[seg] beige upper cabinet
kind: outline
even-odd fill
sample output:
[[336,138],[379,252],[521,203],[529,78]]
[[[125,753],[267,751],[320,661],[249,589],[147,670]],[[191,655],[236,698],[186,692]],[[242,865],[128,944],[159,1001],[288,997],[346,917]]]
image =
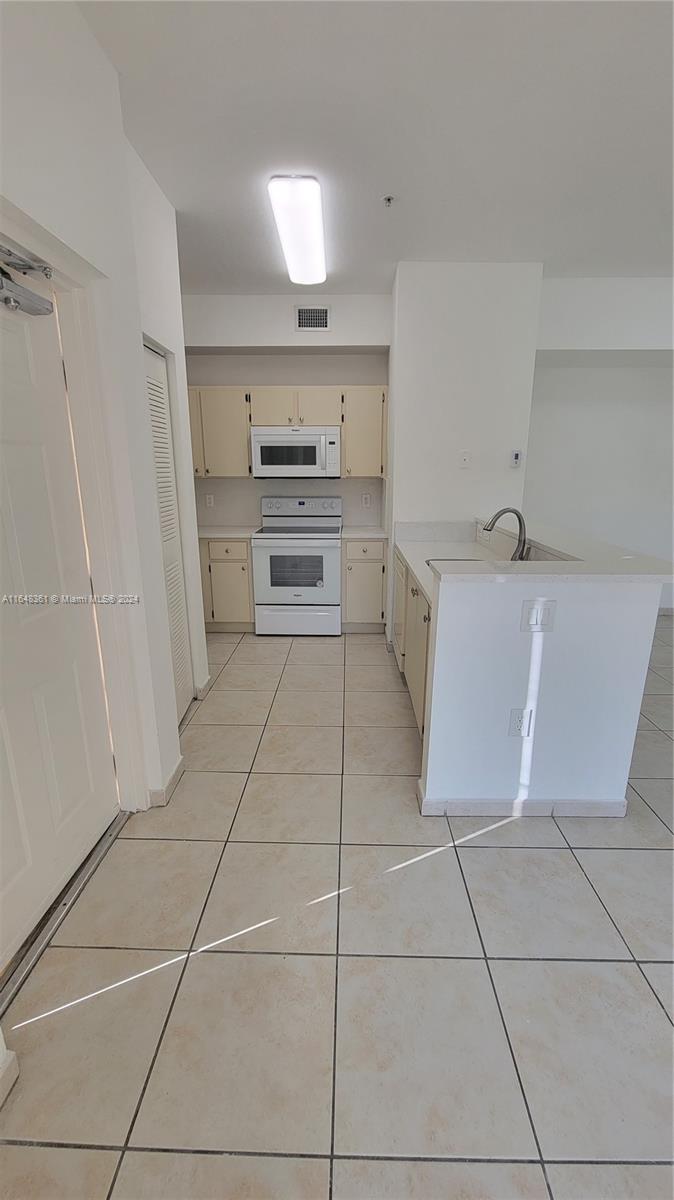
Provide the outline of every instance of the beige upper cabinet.
[[249,475],[248,420],[248,409],[245,390],[240,387],[208,387],[199,389],[200,396],[205,469],[205,476],[236,477]]
[[342,388],[333,386],[302,386],[297,389],[297,414],[299,423],[309,426],[336,426],[341,423],[342,407]]
[[205,466],[202,427],[200,394],[198,388],[188,387],[189,413],[194,476],[202,477],[205,473]]
[[296,389],[291,387],[269,386],[267,387],[255,387],[247,390],[250,397],[251,419],[252,424],[260,426],[289,425],[297,423],[296,409],[297,405]]
[[346,388],[344,395],[344,417],[342,447],[342,472],[343,476],[366,477],[377,477],[383,474],[383,439],[385,399],[385,389],[380,386],[356,386]]

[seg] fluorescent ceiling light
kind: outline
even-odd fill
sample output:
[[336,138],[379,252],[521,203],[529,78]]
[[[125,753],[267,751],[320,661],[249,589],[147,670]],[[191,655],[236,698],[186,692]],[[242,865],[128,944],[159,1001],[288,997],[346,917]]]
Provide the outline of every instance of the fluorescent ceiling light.
[[307,176],[273,176],[268,183],[268,190],[282,248],[291,282],[304,285],[320,284],[326,280],[326,269],[320,183],[316,178]]

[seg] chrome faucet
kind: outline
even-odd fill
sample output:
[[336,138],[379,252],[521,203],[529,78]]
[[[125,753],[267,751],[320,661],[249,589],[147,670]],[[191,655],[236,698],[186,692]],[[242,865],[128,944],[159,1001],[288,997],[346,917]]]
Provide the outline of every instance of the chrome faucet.
[[498,520],[506,514],[510,513],[514,515],[518,523],[518,538],[517,545],[511,557],[511,561],[520,561],[527,557],[527,548],[526,527],[524,518],[521,512],[514,508],[504,507],[496,512],[489,521],[484,524],[483,530],[489,532],[493,530]]

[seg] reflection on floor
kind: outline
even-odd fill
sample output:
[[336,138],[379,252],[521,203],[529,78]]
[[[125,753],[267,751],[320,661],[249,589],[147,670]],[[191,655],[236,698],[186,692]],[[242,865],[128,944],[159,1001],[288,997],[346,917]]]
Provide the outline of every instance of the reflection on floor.
[[17,1200],[209,1200],[216,1197],[286,1200],[425,1200],[460,1197],[470,1200],[671,1198],[671,1041],[672,989],[672,618],[662,616],[658,625],[635,752],[628,818],[488,821],[419,817],[415,795],[421,748],[407,691],[381,636],[257,640],[249,635],[209,634],[213,687],[205,701],[192,705],[181,732],[186,772],[169,805],[131,818],[3,1019],[6,1040],[18,1052],[22,1076],[0,1114],[2,1195]]

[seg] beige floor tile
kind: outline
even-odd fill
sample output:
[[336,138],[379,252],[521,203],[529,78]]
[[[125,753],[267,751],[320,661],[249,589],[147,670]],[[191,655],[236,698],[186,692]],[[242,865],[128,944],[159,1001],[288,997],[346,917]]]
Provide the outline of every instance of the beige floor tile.
[[650,659],[649,668],[660,674],[669,681],[672,677],[673,661],[673,656],[674,652],[671,645],[668,645],[662,640],[655,638],[653,644]]
[[421,768],[421,741],[417,729],[405,728],[344,728],[344,774],[406,775],[419,776]]
[[672,683],[661,675],[649,669],[647,672],[644,690],[644,695],[658,694],[667,695],[672,695]]
[[[333,1200],[549,1200],[542,1169],[538,1164],[518,1164],[429,1162],[336,1160],[333,1169]],[[580,1194],[573,1200],[581,1200]]]
[[640,966],[670,1017],[674,1022],[674,1000],[673,996],[674,986],[674,968],[671,963],[644,963]]
[[[21,1074],[0,1112],[0,1137],[97,1144],[120,1144],[126,1135],[184,962],[172,963],[166,952],[48,948],[2,1019],[7,1045],[18,1054]],[[41,1020],[32,1019],[64,1005],[73,1005]],[[25,1020],[33,1023],[15,1028]]]
[[121,839],[134,838],[161,838],[226,840],[247,778],[246,773],[206,772],[187,771],[182,776],[168,804],[132,816],[122,830]]
[[396,664],[392,651],[389,651],[385,643],[374,643],[351,641],[347,643],[346,656],[346,666],[361,666],[388,667]]
[[650,778],[671,779],[674,774],[674,742],[667,734],[660,732],[641,731],[636,733],[632,763],[630,769],[630,776],[642,778]]
[[656,622],[655,641],[660,642],[671,647],[674,645],[674,630],[670,619],[668,626]]
[[[310,905],[311,901],[338,889],[338,847],[321,845],[228,843],[195,940],[197,948],[220,942],[213,948],[225,952],[246,950],[334,954],[336,947],[337,898]],[[231,935],[271,919],[272,923],[230,940]]]
[[649,695],[643,697],[641,709],[642,714],[661,730],[669,732],[674,731],[674,700],[672,696],[662,695]]
[[341,895],[339,952],[376,955],[481,956],[481,947],[453,848],[431,850],[410,846],[342,846],[340,887],[350,889]]
[[341,690],[335,692],[319,691],[293,691],[280,689],[274,701],[269,718],[269,725],[296,726],[341,726],[343,722],[344,694]]
[[670,780],[656,780],[632,778],[629,782],[634,789],[667,825],[670,830],[674,831],[674,783]]
[[453,837],[458,844],[466,848],[481,847],[555,847],[564,848],[566,844],[559,829],[551,817],[530,817],[526,816],[508,820],[497,817],[451,817],[450,826]]
[[313,691],[336,692],[343,691],[344,681],[344,673],[342,665],[324,666],[305,666],[289,665],[285,667],[281,680],[280,690],[301,691],[299,690]]
[[274,691],[246,691],[241,689],[231,690],[218,689],[210,692],[193,718],[193,725],[265,725],[274,696]]
[[671,1025],[635,964],[607,963],[498,962],[491,964],[496,986],[544,1158],[661,1159],[671,1155]]
[[458,849],[468,888],[488,955],[508,957],[595,958],[630,958],[629,953],[569,850],[549,849]]
[[329,1159],[298,1159],[249,1156],[136,1152],[126,1154],[111,1200],[229,1200],[327,1200],[329,1192]]
[[672,1200],[672,1167],[650,1164],[623,1164],[547,1164],[547,1170],[555,1200]]
[[227,663],[236,649],[236,643],[207,644],[207,652],[208,660],[212,663],[223,665]]
[[221,663],[216,663],[209,659],[208,664],[211,686],[223,669],[225,664]]
[[508,1157],[531,1157],[537,1152],[485,964],[481,962],[412,958],[346,958],[340,960],[338,994],[335,1151],[341,1155]]
[[262,726],[218,726],[190,725],[181,737],[180,742],[186,770],[241,772],[250,770],[262,733]]
[[241,641],[244,636],[242,633],[220,632],[207,632],[206,637],[207,647],[214,645],[223,645],[227,644],[235,646]]
[[345,725],[359,727],[416,727],[416,721],[408,692],[382,692],[350,691],[345,694]]
[[394,660],[393,665],[384,667],[372,666],[347,666],[345,673],[345,685],[346,691],[377,691],[381,692],[398,691],[407,691],[405,684]]
[[624,818],[558,818],[559,827],[573,847],[655,848],[674,849],[674,838],[660,820],[632,789],[628,787],[628,811]]
[[274,727],[268,726],[263,735],[254,764],[254,772],[326,774],[340,774],[342,761],[342,728]]
[[330,1149],[335,968],[331,957],[212,953],[196,956],[188,965],[132,1136],[132,1144],[143,1145],[296,1154],[327,1154]]
[[384,631],[370,634],[348,633],[346,636],[347,643],[385,645],[386,639]]
[[53,945],[162,949],[188,949],[223,847],[217,842],[138,840],[120,840],[115,842],[53,938]]
[[347,843],[432,846],[448,844],[450,840],[449,828],[444,817],[422,817],[419,811],[415,778],[400,776],[364,776],[350,775],[343,778],[342,842]]
[[200,701],[196,700],[192,700],[182,718],[179,724],[179,731],[181,732],[190,722],[200,707]]
[[638,731],[645,730],[649,730],[653,731],[657,728],[652,721],[640,713],[638,718],[637,729]]
[[288,665],[313,665],[326,666],[331,665],[342,666],[344,661],[344,641],[340,639],[321,640],[310,638],[294,640],[288,659]]
[[336,843],[339,839],[341,778],[337,775],[265,774],[258,775],[252,774],[248,782],[231,834],[232,840],[261,842]]
[[272,691],[276,689],[280,681],[283,666],[269,666],[241,665],[230,662],[222,671],[213,685],[213,691],[225,690],[258,691]]
[[242,642],[247,644],[282,647],[286,650],[290,650],[293,640],[292,636],[280,635],[260,635],[248,632],[243,635]]
[[655,850],[577,850],[577,857],[636,958],[671,960],[673,939],[672,920],[672,900],[673,860],[671,852]]
[[290,644],[268,644],[264,641],[252,642],[242,641],[236,648],[231,660],[232,664],[239,665],[272,666],[283,666],[286,661]]
[[0,1186],[3,1200],[106,1200],[119,1155],[113,1151],[73,1149],[49,1147],[0,1145]]

